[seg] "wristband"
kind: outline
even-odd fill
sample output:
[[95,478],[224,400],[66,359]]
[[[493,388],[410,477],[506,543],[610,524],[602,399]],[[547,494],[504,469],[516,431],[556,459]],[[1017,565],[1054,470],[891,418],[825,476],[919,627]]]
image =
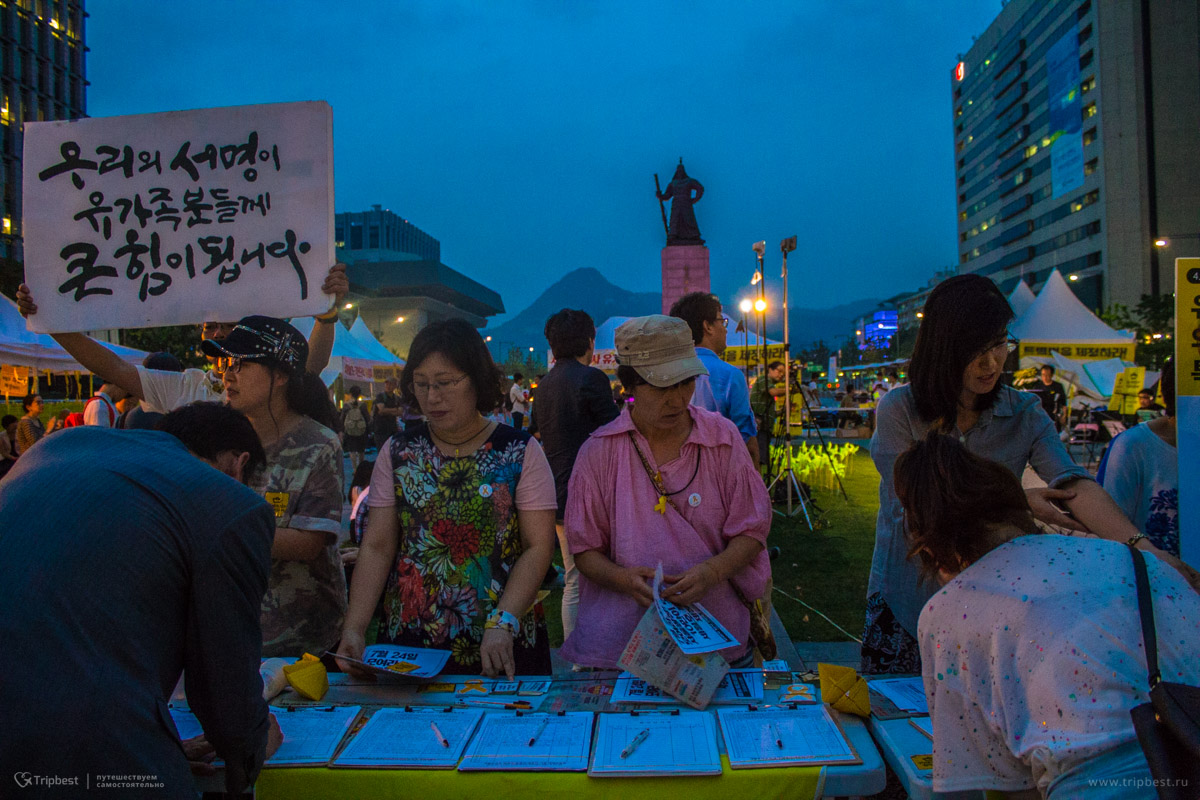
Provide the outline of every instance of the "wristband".
[[1136,547],[1137,543],[1142,540],[1148,538],[1146,534],[1141,531],[1127,541],[1127,545],[1131,547]]
[[338,313],[337,309],[333,309],[325,314],[314,316],[314,319],[318,322],[325,324],[330,324],[334,322],[338,319]]
[[514,615],[506,611],[496,610],[487,619],[484,626],[485,630],[496,628],[504,630],[508,632],[515,637],[519,628],[519,621]]

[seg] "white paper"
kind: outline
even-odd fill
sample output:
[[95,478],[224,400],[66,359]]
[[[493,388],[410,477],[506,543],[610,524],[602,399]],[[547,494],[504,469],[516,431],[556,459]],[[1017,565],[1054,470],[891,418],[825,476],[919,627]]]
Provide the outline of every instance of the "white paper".
[[297,102],[76,120],[24,123],[23,184],[25,278],[40,309],[29,321],[31,331],[56,332],[196,323],[259,314],[286,317],[316,314],[328,309],[332,298],[321,293],[321,285],[335,258],[333,235],[332,109],[326,102]]
[[[760,669],[735,669],[728,672],[718,685],[709,702],[710,704],[755,702],[763,700],[763,677]],[[628,672],[623,672],[617,679],[611,702],[616,703],[651,703],[670,704],[679,702],[676,698]]]
[[[484,712],[477,710],[454,710],[415,708],[410,711],[398,708],[383,708],[376,712],[358,732],[334,762],[336,766],[363,767],[452,768],[456,766]],[[431,725],[435,725],[449,743],[449,747],[443,747]]]
[[425,649],[386,644],[377,644],[365,648],[361,664],[371,668],[373,672],[393,677],[424,678],[434,677],[442,671],[451,654],[448,650]]
[[[510,712],[487,714],[469,745],[458,770],[586,771],[592,736],[593,714],[589,712],[570,712],[563,714],[526,714],[519,716]],[[528,741],[537,734],[532,746]],[[544,720],[546,726],[539,731]]]
[[171,708],[170,713],[178,732],[181,741],[195,737],[203,734],[203,729],[195,715],[191,711],[181,709]]
[[891,678],[870,680],[868,684],[871,689],[878,692],[887,698],[901,710],[923,713],[928,715],[929,711],[922,677],[909,677],[907,678]]
[[708,705],[717,686],[729,670],[727,662],[717,653],[686,655],[667,633],[656,607],[648,607],[617,662],[619,666],[654,686],[662,689],[693,708],[702,709]]
[[739,643],[720,622],[698,603],[688,606],[681,606],[663,599],[661,593],[663,578],[662,564],[658,563],[652,589],[657,611],[668,634],[685,654],[702,654],[737,646]]
[[[789,709],[776,708],[744,709],[721,709],[717,710],[730,763],[733,768],[745,768],[807,764],[859,763],[859,759],[822,704]],[[777,745],[776,736],[783,746]]]
[[[682,711],[677,714],[643,713],[637,715],[618,713],[598,714],[596,745],[589,774],[595,776],[648,775],[698,775],[719,774],[722,770],[717,744],[714,717],[706,712]],[[649,731],[647,738],[623,759],[621,754],[643,729]]]
[[265,766],[282,766],[327,763],[332,757],[339,743],[361,710],[361,706],[340,706],[328,708],[272,708],[285,739],[272,758],[268,759]]

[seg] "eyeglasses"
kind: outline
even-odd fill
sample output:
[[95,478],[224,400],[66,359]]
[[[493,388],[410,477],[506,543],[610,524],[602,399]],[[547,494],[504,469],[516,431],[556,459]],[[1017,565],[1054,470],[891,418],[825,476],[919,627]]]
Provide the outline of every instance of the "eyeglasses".
[[432,390],[442,393],[454,387],[456,387],[469,377],[465,374],[457,378],[429,383],[425,382],[418,382],[414,381],[413,388],[414,393],[420,395],[427,395]]
[[1018,345],[1018,341],[1006,335],[1003,340],[998,341],[986,347],[975,354],[971,359],[972,362],[980,360],[986,356],[990,356],[994,360],[1003,363],[1007,358],[1007,356],[1016,350]]
[[731,318],[723,313],[717,321],[719,322],[727,328],[731,323]]
[[217,360],[217,370],[222,374],[239,374],[245,360],[240,357],[224,357]]

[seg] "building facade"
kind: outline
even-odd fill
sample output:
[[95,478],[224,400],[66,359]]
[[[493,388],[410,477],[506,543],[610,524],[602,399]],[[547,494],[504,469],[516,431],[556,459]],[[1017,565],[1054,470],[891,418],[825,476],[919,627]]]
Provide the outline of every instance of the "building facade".
[[83,0],[0,0],[0,129],[4,138],[0,150],[0,286],[11,293],[23,272],[21,185],[22,181],[23,122],[31,121],[79,119],[86,116],[86,77],[85,10]]
[[1022,279],[1037,290],[1052,270],[1060,271],[1083,302],[1095,311],[1117,302],[1134,306],[1142,295],[1173,292],[1173,257],[1200,254],[1200,187],[1193,177],[1200,172],[1200,51],[1200,8],[1194,0],[1011,0],[951,72],[958,223],[958,272],[988,275],[1007,293]]
[[347,299],[352,309],[363,321],[380,342],[402,357],[406,357],[413,338],[420,329],[430,322],[452,318],[465,319],[477,327],[486,326],[488,316],[504,313],[504,305],[499,294],[440,262],[440,241],[378,204],[369,211],[335,213],[335,236],[339,261],[346,263],[351,292]]

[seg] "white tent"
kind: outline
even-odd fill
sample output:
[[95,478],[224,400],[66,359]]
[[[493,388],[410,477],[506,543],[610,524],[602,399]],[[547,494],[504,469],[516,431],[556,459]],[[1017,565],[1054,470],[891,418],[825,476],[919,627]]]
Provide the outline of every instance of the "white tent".
[[[335,330],[334,342],[328,366],[321,373],[320,377],[327,386],[332,385],[339,375],[345,374],[346,379],[364,383],[371,382],[370,373],[375,365],[403,365],[404,361],[388,351],[373,337],[360,318],[356,322],[356,326],[361,326],[361,333],[357,336],[352,329],[347,329],[340,321],[333,323]],[[291,323],[306,339],[310,338],[315,323],[312,317],[291,319]]]
[[1021,366],[1026,367],[1036,363],[1029,356],[1050,356],[1053,350],[1079,361],[1099,360],[1120,355],[1132,357],[1133,335],[1114,330],[1097,317],[1074,294],[1056,269],[1050,275],[1036,299],[1010,327],[1010,333],[1021,342]]
[[1036,297],[1028,285],[1024,280],[1020,280],[1008,297],[1009,304],[1012,308],[1015,315],[1018,319],[1023,315],[1034,302]]
[[[47,371],[56,373],[89,372],[48,335],[30,332],[14,301],[4,296],[0,306],[0,364],[30,367],[39,372]],[[140,365],[147,355],[144,351],[104,342],[99,343],[116,354],[123,360],[134,365]]]

